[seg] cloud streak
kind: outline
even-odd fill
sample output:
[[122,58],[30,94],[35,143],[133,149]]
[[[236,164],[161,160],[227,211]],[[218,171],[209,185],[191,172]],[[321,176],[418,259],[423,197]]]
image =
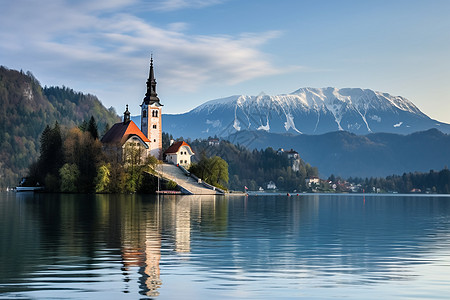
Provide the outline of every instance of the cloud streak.
[[[270,56],[262,51],[261,47],[279,36],[282,32],[272,31],[256,33],[242,33],[235,36],[227,35],[192,35],[182,32],[189,24],[183,23],[153,24],[130,13],[135,5],[142,5],[132,0],[98,1],[83,1],[73,5],[63,0],[45,1],[39,4],[34,1],[18,0],[9,3],[0,13],[0,28],[10,28],[0,30],[0,56],[7,61],[20,62],[20,66],[51,78],[65,78],[66,82],[49,83],[70,85],[75,82],[83,91],[85,87],[93,87],[101,97],[103,86],[117,88],[118,83],[125,85],[129,88],[140,86],[144,83],[143,74],[147,74],[150,52],[153,52],[158,65],[158,79],[167,86],[176,87],[179,91],[194,92],[206,85],[217,84],[231,85],[260,77],[287,72],[274,66],[270,61]],[[217,4],[222,1],[173,1],[156,1],[161,10],[188,7],[198,7]],[[116,95],[123,99],[126,95]]]
[[197,9],[215,5],[219,4],[224,2],[224,0],[160,0],[152,2],[153,9],[161,11],[172,11],[191,8]]
[[[263,47],[281,35],[280,31],[244,32],[234,35],[215,34],[211,35],[188,34],[189,23],[180,22],[168,22],[163,24],[149,21],[132,13],[143,3],[133,0],[97,1],[78,1],[74,4],[68,0],[52,0],[39,3],[26,0],[16,0],[9,3],[0,13],[0,52],[1,64],[11,68],[31,70],[44,85],[65,85],[80,91],[95,94],[108,106],[115,106],[119,112],[124,103],[138,103],[145,92],[145,82],[148,71],[150,53],[154,54],[159,91],[171,94],[172,99],[170,108],[172,112],[181,112],[191,108],[183,99],[187,94],[191,97],[200,92],[199,100],[205,100],[203,94],[206,89],[211,89],[228,87],[257,78],[291,72],[296,68],[279,68],[271,62],[272,57],[263,51]],[[186,7],[185,1],[156,1],[167,8]],[[217,4],[222,1],[194,1],[191,7],[197,7]],[[166,14],[160,9],[149,14]]]

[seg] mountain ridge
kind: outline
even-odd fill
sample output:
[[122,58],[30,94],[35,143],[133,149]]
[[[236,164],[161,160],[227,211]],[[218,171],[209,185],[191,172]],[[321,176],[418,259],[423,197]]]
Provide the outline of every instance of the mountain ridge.
[[[192,138],[214,136],[225,136],[243,130],[261,130],[274,133],[290,132],[294,134],[321,134],[338,130],[352,132],[358,134],[366,134],[374,132],[386,132],[407,134],[432,128],[437,128],[443,132],[450,133],[450,125],[430,118],[426,115],[408,99],[400,96],[393,96],[387,93],[357,88],[344,88],[340,89],[329,87],[325,88],[301,88],[289,94],[270,96],[262,93],[257,96],[236,95],[208,101],[183,114],[165,114],[165,122],[163,130],[177,136],[183,136]],[[194,119],[196,124],[192,125]]]

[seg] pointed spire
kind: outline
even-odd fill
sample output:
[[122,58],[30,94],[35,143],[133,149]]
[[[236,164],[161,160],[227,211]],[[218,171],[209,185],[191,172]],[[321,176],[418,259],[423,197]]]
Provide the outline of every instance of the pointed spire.
[[128,103],[126,106],[126,111],[124,112],[124,116],[123,123],[125,124],[131,121],[129,109],[128,111]]
[[149,75],[149,81],[150,79],[151,83],[154,83],[156,87],[156,81],[154,77],[153,62],[153,54],[151,54],[150,68]]
[[147,91],[144,98],[144,102],[148,105],[148,104],[152,104],[160,101],[158,97],[157,98],[156,87],[156,80],[154,75],[153,62],[153,55],[151,54],[149,77],[147,81]]

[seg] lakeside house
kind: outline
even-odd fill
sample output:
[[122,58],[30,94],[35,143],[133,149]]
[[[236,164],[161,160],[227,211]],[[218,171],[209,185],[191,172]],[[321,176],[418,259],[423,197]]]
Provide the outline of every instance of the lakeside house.
[[174,143],[172,139],[170,147],[164,152],[164,160],[170,163],[177,165],[181,165],[185,167],[189,166],[191,163],[191,157],[196,154],[192,151],[190,145],[183,141],[179,141],[175,142]]
[[277,188],[276,184],[272,181],[269,181],[269,183],[267,183],[267,190],[273,190],[277,189]]
[[319,177],[314,176],[312,177],[306,178],[305,181],[307,187],[312,187],[319,184],[320,182],[320,181]]

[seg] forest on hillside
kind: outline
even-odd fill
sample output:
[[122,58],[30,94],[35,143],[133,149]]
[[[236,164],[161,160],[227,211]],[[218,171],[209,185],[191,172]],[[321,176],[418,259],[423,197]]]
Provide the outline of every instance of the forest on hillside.
[[95,96],[78,92],[66,87],[42,87],[40,83],[31,72],[16,71],[0,66],[0,190],[10,186],[15,186],[21,177],[26,175],[28,166],[39,157],[39,137],[47,125],[52,125],[57,121],[61,128],[72,128],[93,116],[98,121],[98,126],[100,133],[109,126],[120,120],[113,108],[106,109]]
[[[355,185],[359,185],[361,191],[374,192],[381,191],[379,192],[415,193],[450,194],[450,170],[446,167],[439,171],[431,170],[428,172],[414,172],[404,173],[401,175],[393,175],[382,178],[375,177],[367,178],[348,178],[347,181]],[[338,181],[342,179],[338,178],[335,178],[333,174],[329,179],[332,181]]]
[[[305,183],[305,179],[309,177],[318,176],[318,169],[312,166],[300,158],[299,171],[294,171],[292,167],[292,162],[288,157],[286,153],[281,153],[269,147],[265,149],[257,150],[250,150],[243,146],[234,144],[225,140],[221,140],[219,144],[211,145],[208,140],[196,139],[188,142],[193,150],[196,154],[193,158],[194,162],[205,156],[209,158],[217,156],[228,162],[228,178],[229,176],[228,188],[232,190],[238,190],[243,191],[245,186],[250,190],[266,189],[269,182],[274,182],[278,190],[285,191],[307,191],[308,189]],[[168,134],[164,132],[163,137],[163,148],[168,147],[169,141],[172,137]]]

